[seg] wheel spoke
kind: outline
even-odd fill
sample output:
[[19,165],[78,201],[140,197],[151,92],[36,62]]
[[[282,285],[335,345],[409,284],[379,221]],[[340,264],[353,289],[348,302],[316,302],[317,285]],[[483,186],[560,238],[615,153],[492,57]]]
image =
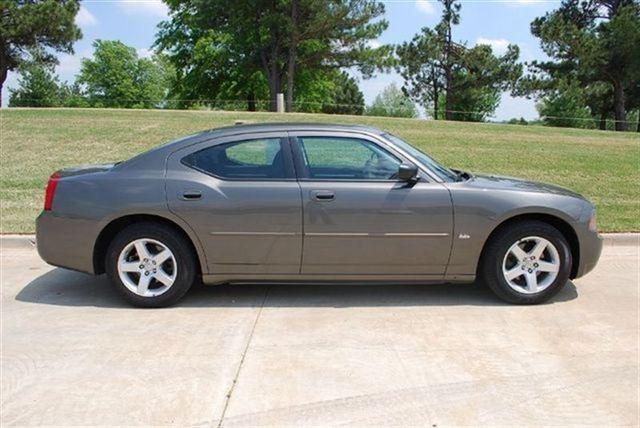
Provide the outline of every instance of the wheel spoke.
[[123,272],[140,272],[140,267],[139,269],[140,263],[138,262],[122,262],[120,265],[120,270]]
[[529,292],[536,292],[538,286],[536,273],[534,272],[527,272],[525,275],[526,283],[526,287]]
[[514,245],[511,249],[511,253],[512,253],[514,257],[516,257],[518,261],[521,261],[526,258],[527,254],[524,250],[521,249],[518,245]]
[[511,281],[517,278],[523,274],[524,272],[521,267],[519,263],[518,265],[517,265],[511,269],[505,272],[505,278],[510,281]]
[[141,274],[138,283],[137,287],[137,291],[139,295],[144,295],[147,293],[149,284],[152,276]]
[[149,259],[150,255],[146,247],[146,243],[141,240],[137,240],[134,244],[137,253],[140,260]]
[[165,249],[153,257],[154,261],[155,261],[157,266],[159,266],[171,257],[171,253],[170,251]]
[[547,246],[547,241],[545,240],[541,240],[536,243],[536,244],[534,248],[529,252],[529,255],[534,257],[537,259],[539,259]]
[[172,285],[174,280],[161,269],[157,269],[159,270],[154,274],[154,278],[166,286],[170,286]]
[[543,261],[539,261],[538,264],[538,270],[544,272],[558,272],[559,268],[558,264]]

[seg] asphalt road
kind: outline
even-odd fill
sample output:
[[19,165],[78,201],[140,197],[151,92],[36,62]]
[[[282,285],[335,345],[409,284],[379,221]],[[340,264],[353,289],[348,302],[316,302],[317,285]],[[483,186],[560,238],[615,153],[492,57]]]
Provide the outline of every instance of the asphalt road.
[[46,266],[32,249],[4,249],[1,258],[2,348],[1,425],[134,425],[394,425],[637,425],[639,421],[639,246],[607,247],[596,271],[568,285],[552,303],[528,308],[498,303],[489,292],[478,286],[241,286],[197,287],[176,308],[143,310],[126,307],[104,279]]

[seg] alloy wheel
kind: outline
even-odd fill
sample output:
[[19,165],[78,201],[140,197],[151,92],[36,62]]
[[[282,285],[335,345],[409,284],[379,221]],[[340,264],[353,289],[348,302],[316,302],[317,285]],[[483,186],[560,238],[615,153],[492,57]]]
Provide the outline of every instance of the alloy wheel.
[[154,297],[165,293],[175,283],[177,272],[177,263],[174,255],[168,247],[157,240],[142,238],[129,243],[120,253],[117,265],[119,277],[125,286],[132,292],[143,297]]
[[521,239],[514,243],[505,254],[502,265],[502,271],[507,284],[515,291],[525,294],[532,294],[540,292],[549,287],[556,279],[560,270],[560,257],[557,248],[547,239],[537,236],[530,236]]

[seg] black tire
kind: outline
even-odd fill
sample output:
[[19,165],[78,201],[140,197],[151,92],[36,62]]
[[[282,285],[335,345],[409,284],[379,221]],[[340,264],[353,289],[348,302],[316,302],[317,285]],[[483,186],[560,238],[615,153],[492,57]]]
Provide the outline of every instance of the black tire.
[[[539,221],[523,221],[506,225],[488,242],[483,254],[479,271],[479,279],[491,289],[500,299],[513,304],[537,304],[545,302],[558,293],[567,282],[569,278],[572,266],[572,257],[569,245],[562,233],[547,223]],[[513,244],[522,239],[531,236],[537,236],[545,239],[555,246],[559,254],[560,265],[557,276],[549,286],[540,292],[528,294],[514,290],[508,283],[503,274],[502,266],[505,256]]]
[[[121,295],[132,305],[140,307],[164,307],[172,305],[181,299],[195,282],[197,272],[196,255],[189,244],[183,236],[172,228],[163,224],[150,222],[136,223],[128,226],[117,234],[108,247],[105,263],[106,272],[111,282]],[[120,278],[117,265],[120,253],[132,242],[141,238],[151,239],[159,242],[166,246],[174,255],[177,268],[174,282],[166,292],[152,297],[141,296],[129,290]]]

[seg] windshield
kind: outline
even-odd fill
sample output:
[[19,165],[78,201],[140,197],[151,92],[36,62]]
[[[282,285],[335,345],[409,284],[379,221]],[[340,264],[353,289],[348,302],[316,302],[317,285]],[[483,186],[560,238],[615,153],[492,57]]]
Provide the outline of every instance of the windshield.
[[458,176],[455,172],[440,164],[429,156],[403,140],[391,134],[388,133],[383,135],[397,146],[408,153],[433,172],[441,179],[448,182],[454,182],[459,180]]

